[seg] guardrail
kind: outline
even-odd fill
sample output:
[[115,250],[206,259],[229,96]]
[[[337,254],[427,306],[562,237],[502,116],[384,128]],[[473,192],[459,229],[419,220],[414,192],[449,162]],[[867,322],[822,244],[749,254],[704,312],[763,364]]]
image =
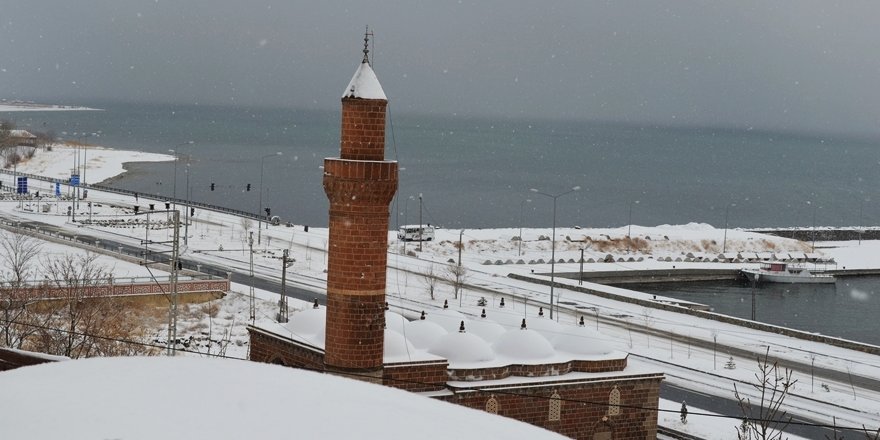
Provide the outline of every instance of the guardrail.
[[[196,207],[249,218],[260,221],[268,221],[264,216],[241,210],[200,202],[179,198],[169,197],[161,195],[116,188],[99,184],[92,184],[80,183],[80,187],[86,189],[92,189],[134,197],[136,195],[183,205],[190,207]],[[69,185],[68,179],[60,179],[20,172],[14,172],[0,168],[0,173],[15,176],[20,176],[51,183],[60,183],[64,185]]]

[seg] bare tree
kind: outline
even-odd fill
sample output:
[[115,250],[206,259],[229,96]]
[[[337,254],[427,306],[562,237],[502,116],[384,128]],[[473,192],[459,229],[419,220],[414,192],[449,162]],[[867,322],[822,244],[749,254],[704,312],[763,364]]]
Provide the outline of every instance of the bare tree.
[[252,229],[253,224],[253,220],[249,218],[245,217],[241,217],[243,218],[240,218],[240,225],[243,231],[244,231],[243,236],[247,236],[248,231]]
[[755,375],[757,382],[751,385],[757,392],[760,397],[756,402],[752,402],[751,398],[741,395],[734,382],[735,395],[741,409],[744,419],[742,424],[737,429],[738,439],[777,440],[782,439],[783,432],[792,419],[782,407],[784,401],[798,380],[792,380],[792,370],[780,368],[777,362],[769,363],[769,346],[763,358],[758,357],[758,371]]
[[0,247],[2,251],[0,255],[0,265],[4,266],[9,270],[10,276],[6,283],[0,282],[0,310],[4,319],[0,324],[3,345],[13,348],[20,348],[25,338],[35,331],[35,327],[27,324],[33,324],[28,306],[31,302],[29,294],[35,286],[27,284],[27,278],[34,278],[33,264],[41,249],[41,243],[32,237],[18,233],[0,232]]
[[112,269],[98,263],[95,254],[75,255],[69,254],[43,262],[50,284],[46,286],[61,296],[47,312],[52,316],[51,324],[41,330],[34,344],[38,351],[75,358],[98,356],[152,354],[156,350],[143,344],[146,339],[146,331],[137,323],[136,310],[118,299],[94,294],[112,275]]
[[467,270],[464,266],[454,265],[448,265],[444,276],[445,280],[453,287],[454,294],[454,298],[458,299],[460,293],[467,279]]
[[432,263],[429,267],[422,272],[422,276],[425,283],[431,299],[434,300],[435,298],[435,288],[438,281],[438,278]]

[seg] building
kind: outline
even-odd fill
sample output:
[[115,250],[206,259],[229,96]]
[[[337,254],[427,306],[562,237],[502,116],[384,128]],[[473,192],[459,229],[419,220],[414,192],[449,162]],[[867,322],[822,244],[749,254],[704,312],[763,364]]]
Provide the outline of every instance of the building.
[[340,157],[325,159],[323,185],[330,202],[330,227],[326,308],[316,302],[313,308],[292,314],[288,323],[261,322],[250,325],[250,360],[334,373],[422,394],[443,401],[506,416],[574,438],[603,439],[656,439],[659,387],[664,375],[653,371],[641,371],[627,365],[627,354],[607,348],[599,334],[581,325],[566,326],[544,317],[541,309],[524,318],[522,310],[501,303],[487,307],[479,317],[470,317],[445,308],[428,309],[412,320],[388,310],[385,301],[389,205],[397,189],[398,163],[384,160],[385,94],[369,63],[365,37],[364,58],[343,95]]
[[36,147],[37,143],[37,137],[31,133],[25,130],[18,129],[8,130],[8,140],[10,145],[19,146],[23,146]]

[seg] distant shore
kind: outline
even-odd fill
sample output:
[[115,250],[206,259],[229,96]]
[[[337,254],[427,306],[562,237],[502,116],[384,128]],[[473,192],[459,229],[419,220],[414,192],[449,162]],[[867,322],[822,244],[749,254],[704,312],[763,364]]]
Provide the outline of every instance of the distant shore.
[[40,111],[104,111],[100,109],[81,106],[72,106],[48,104],[40,104],[31,102],[13,101],[6,101],[0,100],[0,112]]

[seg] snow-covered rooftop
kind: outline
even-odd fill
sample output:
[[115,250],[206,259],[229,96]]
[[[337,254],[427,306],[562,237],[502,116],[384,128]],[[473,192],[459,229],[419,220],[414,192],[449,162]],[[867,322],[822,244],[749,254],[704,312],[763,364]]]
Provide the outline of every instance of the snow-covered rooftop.
[[334,376],[261,363],[199,358],[97,358],[39,365],[0,373],[0,388],[9,399],[0,399],[0,432],[8,439],[98,439],[107,438],[143,439],[342,438],[418,438],[423,439],[542,438],[562,438],[557,434],[511,419],[443,402],[401,390]]
[[386,96],[373,70],[367,62],[363,62],[359,66],[343,94],[341,98],[381,99],[387,100]]
[[[615,350],[602,341],[603,337],[599,332],[580,327],[564,326],[546,317],[534,316],[527,318],[527,329],[520,329],[523,315],[494,311],[492,317],[470,317],[449,309],[428,309],[425,320],[418,319],[411,321],[393,311],[385,311],[386,324],[384,357],[386,362],[436,360],[438,356],[448,360],[451,368],[488,368],[516,364],[536,364],[566,362],[576,360],[601,360],[626,358],[626,353]],[[256,322],[257,328],[323,349],[326,321],[325,308],[305,308],[291,314],[288,323],[282,325],[266,320]]]

